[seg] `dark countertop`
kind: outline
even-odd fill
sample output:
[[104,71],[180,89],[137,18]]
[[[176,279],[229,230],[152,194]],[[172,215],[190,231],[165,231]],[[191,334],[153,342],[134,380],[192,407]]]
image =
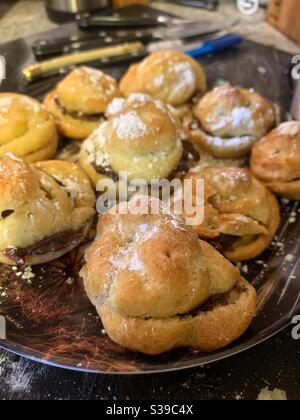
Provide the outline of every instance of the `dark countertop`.
[[272,390],[278,388],[286,391],[289,400],[300,400],[300,351],[299,342],[292,339],[290,327],[273,339],[249,351],[226,360],[221,361],[209,366],[177,372],[153,375],[131,376],[110,376],[78,373],[41,365],[7,353],[0,349],[0,399],[16,400],[32,399],[92,400],[96,399],[111,400],[132,400],[147,399],[156,400],[160,399],[173,400],[216,400],[228,399],[233,400],[250,400],[257,399],[261,389],[268,387]]

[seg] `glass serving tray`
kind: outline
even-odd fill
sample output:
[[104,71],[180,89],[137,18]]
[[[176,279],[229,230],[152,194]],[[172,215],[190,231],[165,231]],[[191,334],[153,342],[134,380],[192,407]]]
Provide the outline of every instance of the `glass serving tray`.
[[[256,260],[242,265],[242,273],[257,289],[259,300],[257,315],[250,328],[244,336],[226,349],[208,354],[204,354],[186,349],[181,349],[156,357],[149,357],[129,351],[113,343],[103,330],[96,312],[86,297],[79,274],[82,264],[85,245],[57,261],[33,268],[33,275],[16,271],[6,266],[0,266],[0,314],[6,318],[6,339],[0,340],[0,346],[10,351],[43,363],[75,370],[103,373],[137,373],[170,371],[202,365],[225,358],[246,350],[268,339],[290,324],[293,315],[300,309],[300,211],[299,202],[282,201],[282,223],[274,242],[268,250]],[[286,111],[289,109],[292,95],[292,87],[289,77],[290,56],[268,47],[245,41],[239,48],[200,60],[206,69],[211,87],[220,79],[259,91]],[[23,92],[41,99],[57,82],[60,78],[55,76],[26,87],[19,77],[20,69],[30,56],[29,43],[33,41],[29,39],[26,45],[21,41],[0,46],[0,50],[14,58],[14,64],[7,73],[12,75],[1,87],[1,91],[7,90]],[[76,143],[67,143],[60,152],[60,157],[72,158],[78,149]],[[118,78],[124,73],[128,64],[106,66],[105,71]],[[20,56],[16,51],[24,51]]]

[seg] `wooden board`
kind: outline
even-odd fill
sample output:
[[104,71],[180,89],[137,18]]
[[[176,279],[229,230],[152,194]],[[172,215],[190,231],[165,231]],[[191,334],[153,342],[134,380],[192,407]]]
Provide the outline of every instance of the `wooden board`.
[[295,41],[300,43],[300,0],[270,0],[269,8],[268,13],[268,20],[270,24],[278,29],[290,38]]

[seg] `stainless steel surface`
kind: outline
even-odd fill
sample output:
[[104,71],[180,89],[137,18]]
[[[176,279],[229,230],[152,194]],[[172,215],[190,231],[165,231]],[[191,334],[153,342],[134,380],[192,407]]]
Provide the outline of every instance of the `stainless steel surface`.
[[108,0],[45,0],[45,4],[47,8],[53,11],[60,12],[76,13],[86,11],[91,11],[99,9],[108,6]]

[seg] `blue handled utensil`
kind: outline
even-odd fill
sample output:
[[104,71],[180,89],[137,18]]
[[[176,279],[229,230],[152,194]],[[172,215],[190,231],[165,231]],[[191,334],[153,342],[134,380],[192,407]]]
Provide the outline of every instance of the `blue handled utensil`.
[[226,34],[226,35],[213,39],[211,39],[203,43],[200,47],[185,51],[186,54],[192,57],[197,57],[226,50],[234,47],[238,45],[242,42],[242,38],[238,35],[232,34]]

